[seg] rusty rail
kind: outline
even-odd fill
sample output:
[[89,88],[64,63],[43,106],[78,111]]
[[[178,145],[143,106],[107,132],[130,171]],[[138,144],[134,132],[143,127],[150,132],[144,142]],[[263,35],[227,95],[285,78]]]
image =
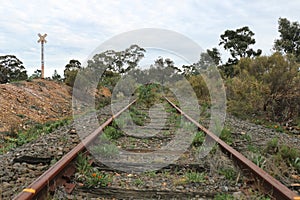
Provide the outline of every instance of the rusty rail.
[[79,153],[84,150],[85,146],[92,142],[95,137],[108,125],[113,121],[113,119],[117,117],[134,103],[136,102],[136,98],[135,100],[111,117],[98,128],[83,140],[74,148],[64,156],[50,168],[45,172],[26,188],[16,196],[15,195],[14,200],[27,200],[36,198],[40,195],[39,193],[55,179],[65,168],[68,165],[75,159],[78,154]]
[[[222,149],[226,152],[242,167],[251,173],[257,179],[267,192],[275,198],[281,200],[300,200],[300,197],[277,180],[271,176],[252,162],[245,157],[223,141],[217,136],[201,125],[181,110],[173,103],[167,98],[165,99],[180,113],[208,135],[212,139],[218,143]],[[136,100],[135,100],[121,110],[115,115],[110,118],[97,129],[87,137],[73,149],[54,165],[25,189],[14,198],[14,200],[24,200],[37,198],[43,189],[47,186],[56,178],[57,178],[67,165],[69,165],[76,157],[85,147],[87,145],[108,125],[112,122],[114,118],[118,117],[121,113],[130,107]]]
[[193,119],[181,110],[173,103],[167,98],[165,97],[166,100],[179,112],[194,124],[200,129],[208,135],[208,136],[219,144],[221,148],[237,161],[240,166],[247,170],[255,176],[260,182],[260,183],[264,188],[267,193],[279,200],[300,200],[300,196],[296,196],[298,195],[292,191],[280,182],[274,178],[262,169],[260,168],[251,161],[220,139],[220,138]]

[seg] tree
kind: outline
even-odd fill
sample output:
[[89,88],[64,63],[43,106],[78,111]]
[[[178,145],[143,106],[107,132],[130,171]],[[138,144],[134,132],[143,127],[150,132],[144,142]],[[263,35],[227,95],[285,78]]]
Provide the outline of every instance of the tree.
[[57,70],[54,70],[54,74],[52,76],[52,80],[59,81],[61,81],[62,80],[61,75],[57,73]]
[[165,58],[159,57],[158,59],[154,61],[154,65],[151,66],[149,70],[149,76],[151,80],[159,80],[159,81],[162,85],[169,81],[170,82],[172,82],[178,79],[177,77],[181,71],[182,70],[177,67],[176,67],[173,61],[169,58],[163,59]]
[[199,74],[199,72],[197,68],[198,66],[195,64],[191,64],[193,65],[184,65],[182,66],[183,70],[182,74],[187,77],[190,77],[191,75],[195,75]]
[[77,60],[71,59],[73,60],[70,60],[68,64],[65,66],[64,75],[65,77],[67,73],[69,71],[77,70],[81,69],[81,63]]
[[188,77],[192,75],[197,75],[201,73],[201,70],[206,70],[210,67],[214,66],[218,66],[221,62],[221,57],[220,53],[217,48],[212,48],[212,50],[207,49],[206,52],[201,53],[200,55],[200,59],[198,62],[191,65],[184,65],[182,66],[183,70],[182,74]]
[[234,75],[233,72],[233,65],[237,64],[238,62],[241,58],[249,57],[254,57],[258,56],[263,52],[259,49],[256,51],[249,47],[250,45],[254,45],[255,43],[255,39],[253,38],[254,34],[247,26],[234,30],[227,30],[220,36],[221,38],[219,45],[223,45],[224,49],[229,51],[231,56],[228,60],[226,64],[221,67],[221,69],[225,74],[227,77],[231,77]]
[[283,52],[287,54],[292,54],[296,57],[298,62],[300,61],[300,24],[297,22],[290,22],[288,19],[284,18],[279,18],[278,23],[279,25],[278,30],[280,34],[280,39],[276,39],[274,45],[274,49],[277,51]]
[[[196,67],[200,73],[201,70],[205,70],[211,66],[215,66],[217,61],[218,62],[220,61],[215,60],[210,56],[208,52],[210,51],[208,49],[207,52],[202,53],[200,54],[200,58],[199,62],[196,63]],[[211,51],[210,53],[212,53]]]
[[35,70],[34,72],[30,77],[30,79],[34,79],[41,78],[41,70],[39,69]]
[[[130,47],[122,51],[108,50],[94,55],[92,59],[88,61],[88,65],[85,71],[89,71],[93,75],[90,77],[92,81],[99,82],[98,87],[102,85],[103,86],[107,87],[111,90],[113,89],[120,78],[123,74],[127,74],[131,71],[135,70],[137,67],[139,62],[144,56],[145,49],[142,48],[137,45],[131,45]],[[97,80],[101,77],[101,81]]]
[[126,66],[123,70],[119,71],[125,73],[132,69],[135,69],[137,66],[139,61],[144,57],[145,49],[142,48],[137,45],[133,44],[135,45],[132,45],[128,48],[125,51],[123,56],[124,64],[122,67]]
[[207,53],[210,57],[216,66],[219,66],[217,65],[221,64],[222,60],[221,62],[221,55],[218,49],[216,48],[212,48],[212,50],[207,49]]
[[120,51],[108,50],[99,54],[96,54],[93,58],[93,59],[88,61],[88,67],[95,70],[96,71],[98,71],[98,73],[105,74],[104,71],[110,71],[122,74],[126,73],[137,66],[139,61],[144,57],[144,54],[145,50],[137,45],[131,45],[131,46],[123,51]]
[[68,64],[65,66],[64,75],[64,82],[68,85],[72,87],[74,84],[75,79],[78,71],[79,70],[82,68],[81,65],[81,63],[77,60],[71,59],[73,60],[70,60]]
[[0,83],[5,83],[15,81],[26,80],[28,77],[27,72],[24,67],[23,64],[16,56],[12,55],[3,55],[5,56],[0,56]]
[[158,68],[164,69],[162,68],[169,69],[171,71],[173,72],[171,73],[177,73],[181,72],[181,68],[180,70],[179,68],[175,66],[174,61],[173,61],[169,58],[163,59],[165,58],[159,57],[158,59],[154,61],[155,63],[154,65]]

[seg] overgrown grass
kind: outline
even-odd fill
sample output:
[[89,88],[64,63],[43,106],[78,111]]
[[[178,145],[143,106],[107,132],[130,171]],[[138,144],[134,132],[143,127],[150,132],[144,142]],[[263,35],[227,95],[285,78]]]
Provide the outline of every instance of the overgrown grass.
[[77,174],[76,172],[75,177],[77,181],[82,183],[84,187],[91,188],[101,187],[105,187],[109,185],[112,181],[112,180],[111,176],[108,175],[101,172],[96,168],[92,167],[92,166],[89,161],[88,157],[82,154],[79,154],[77,158],[76,164],[77,170]]
[[291,166],[293,166],[299,173],[300,171],[300,152],[298,149],[290,147],[286,145],[280,145],[278,139],[279,138],[273,138],[268,142],[266,147],[263,152],[265,154],[271,154],[272,157],[276,158],[277,162],[280,163],[282,162],[287,163]]
[[192,143],[193,146],[198,147],[202,145],[205,139],[205,133],[201,131],[198,131],[195,136]]
[[167,120],[167,124],[171,124],[175,126],[173,127],[179,128],[180,126],[182,116],[178,113],[175,111],[177,110],[173,111],[174,112],[170,113],[170,115]]
[[150,107],[155,104],[156,101],[160,100],[162,93],[163,89],[161,85],[160,84],[152,83],[150,84],[148,84],[140,86],[137,90],[138,101],[144,104],[149,108]]
[[225,127],[222,131],[220,137],[220,139],[227,143],[228,145],[232,145],[233,143],[233,139],[232,134],[230,130],[230,129]]
[[10,132],[3,133],[3,138],[4,140],[0,142],[1,147],[0,150],[0,154],[6,153],[9,150],[22,145],[30,142],[36,139],[41,135],[44,134],[48,134],[52,132],[62,126],[69,124],[72,120],[68,118],[57,121],[53,122],[47,122],[44,124],[37,124],[35,125],[31,128],[27,130],[23,130],[17,131],[14,130]]
[[272,139],[267,143],[266,149],[265,147],[264,152],[269,153],[274,153],[278,152],[278,139],[277,137]]
[[106,158],[111,158],[118,154],[119,152],[119,151],[118,147],[114,144],[110,142],[111,138],[105,134],[101,134],[99,138],[99,143],[94,144],[91,148],[91,151],[96,154],[100,154],[102,156]]
[[282,145],[279,149],[277,155],[281,157],[283,161],[287,162],[292,166],[300,173],[300,151],[297,149],[289,147],[285,145]]
[[190,171],[189,171],[185,173],[185,176],[188,182],[193,183],[201,183],[206,181],[206,178],[207,174],[203,172],[202,173]]
[[116,123],[112,123],[112,125],[108,126],[104,129],[103,134],[104,135],[109,139],[111,140],[115,140],[123,136],[123,135],[122,131],[118,128],[117,129],[117,125],[114,124]]
[[260,151],[260,149],[256,146],[252,144],[248,144],[247,146],[247,150],[253,153],[259,153]]
[[129,108],[130,114],[130,116],[132,120],[136,125],[141,126],[145,125],[146,120],[150,118],[149,117],[147,113],[143,111],[139,110],[134,106],[132,106]]
[[253,163],[254,163],[259,167],[263,169],[265,168],[267,163],[265,162],[267,162],[266,157],[262,156],[264,155],[258,154],[252,154],[251,159]]
[[145,184],[143,180],[140,178],[134,180],[134,184],[137,186],[141,186]]
[[226,167],[228,168],[223,168],[219,170],[218,171],[219,174],[225,176],[226,179],[231,181],[235,181],[237,177],[237,173],[236,170],[230,167]]

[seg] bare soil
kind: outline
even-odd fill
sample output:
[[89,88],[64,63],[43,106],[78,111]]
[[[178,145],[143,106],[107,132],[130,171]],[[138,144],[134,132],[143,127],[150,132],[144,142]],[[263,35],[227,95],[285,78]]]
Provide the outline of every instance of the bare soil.
[[13,132],[22,129],[28,129],[32,124],[39,123],[43,123],[47,121],[54,121],[71,115],[71,102],[72,96],[71,94],[72,88],[62,83],[58,82],[40,79],[35,79],[29,82],[25,81],[16,82],[8,84],[0,84],[0,132]]

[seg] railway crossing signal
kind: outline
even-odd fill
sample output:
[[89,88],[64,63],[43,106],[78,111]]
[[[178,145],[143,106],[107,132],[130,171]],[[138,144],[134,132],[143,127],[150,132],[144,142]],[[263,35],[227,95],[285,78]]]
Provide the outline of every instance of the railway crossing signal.
[[41,43],[41,78],[44,79],[44,43],[45,43],[47,42],[45,38],[47,36],[46,32],[44,35],[41,35],[39,32],[38,34],[39,38],[38,43]]

